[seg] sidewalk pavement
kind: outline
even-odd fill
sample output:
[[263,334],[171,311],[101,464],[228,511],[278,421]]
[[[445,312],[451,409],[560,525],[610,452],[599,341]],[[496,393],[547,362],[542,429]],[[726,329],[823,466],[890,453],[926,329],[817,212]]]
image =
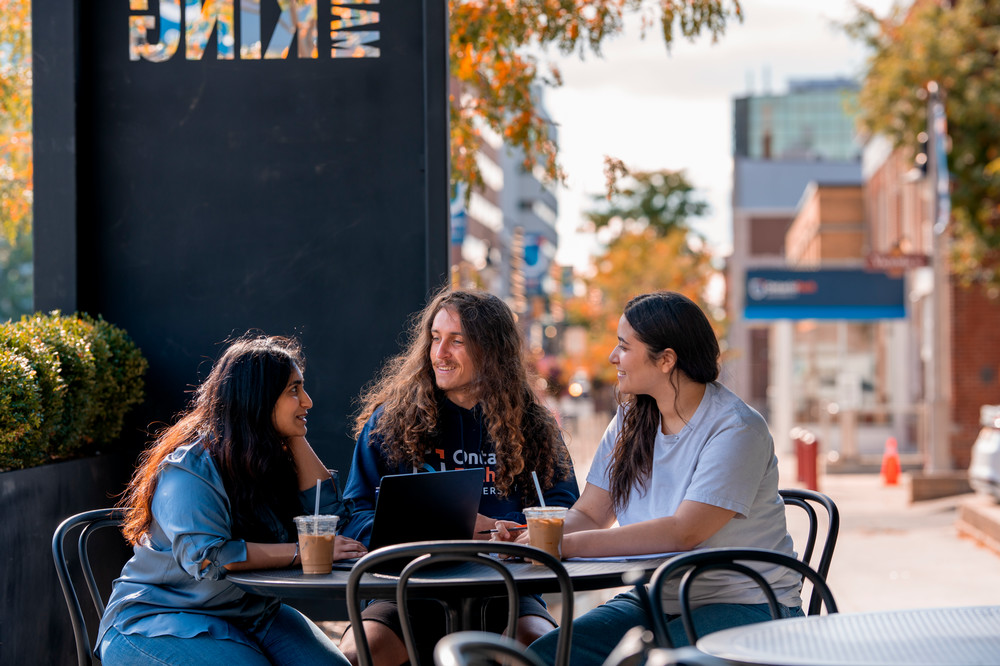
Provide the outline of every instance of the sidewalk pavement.
[[[991,498],[967,494],[915,503],[910,503],[906,475],[897,486],[885,486],[879,474],[833,474],[819,478],[819,490],[832,497],[840,509],[841,529],[829,576],[829,582],[842,612],[851,612],[916,607],[1000,604],[1000,553],[961,533],[957,524],[960,511],[975,507],[977,516],[999,511]],[[794,480],[794,476],[783,475],[783,479]],[[797,485],[783,481],[784,486]]]

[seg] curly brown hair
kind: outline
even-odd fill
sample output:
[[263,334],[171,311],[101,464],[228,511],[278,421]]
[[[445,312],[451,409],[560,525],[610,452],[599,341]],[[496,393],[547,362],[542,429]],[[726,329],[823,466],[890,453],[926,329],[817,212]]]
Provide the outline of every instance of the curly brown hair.
[[521,488],[525,502],[532,501],[535,494],[530,472],[535,470],[543,487],[550,487],[555,480],[568,478],[571,468],[556,420],[532,390],[533,371],[527,365],[521,337],[511,310],[500,298],[486,292],[445,288],[438,292],[415,319],[406,349],[386,364],[375,381],[364,390],[360,398],[361,408],[355,421],[354,436],[358,436],[378,406],[383,408],[374,432],[382,437],[387,458],[391,464],[421,464],[434,436],[438,420],[438,402],[444,395],[436,385],[430,357],[432,323],[439,311],[444,309],[459,318],[466,347],[477,371],[471,389],[483,410],[489,435],[495,446],[497,461],[495,486],[502,495],[509,496],[516,487]]

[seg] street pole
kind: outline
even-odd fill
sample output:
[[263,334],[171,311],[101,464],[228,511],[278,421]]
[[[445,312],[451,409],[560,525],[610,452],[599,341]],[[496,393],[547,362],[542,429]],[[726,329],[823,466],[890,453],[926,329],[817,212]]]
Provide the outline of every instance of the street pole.
[[953,468],[950,448],[952,391],[951,380],[951,288],[948,255],[948,238],[947,229],[951,217],[950,180],[947,162],[947,123],[944,106],[937,83],[932,81],[927,84],[928,98],[928,141],[931,182],[934,188],[930,239],[932,256],[933,286],[930,296],[931,319],[930,330],[930,349],[933,355],[925,361],[926,404],[929,422],[925,466],[924,471],[929,474],[949,471]]

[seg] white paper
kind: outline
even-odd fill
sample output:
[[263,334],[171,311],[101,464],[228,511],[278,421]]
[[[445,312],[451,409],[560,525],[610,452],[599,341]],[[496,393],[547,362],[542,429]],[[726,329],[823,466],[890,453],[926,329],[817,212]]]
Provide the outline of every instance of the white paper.
[[654,559],[674,557],[682,552],[665,552],[663,553],[658,553],[635,555],[624,555],[593,557],[577,557],[567,558],[566,561],[571,562],[623,562]]

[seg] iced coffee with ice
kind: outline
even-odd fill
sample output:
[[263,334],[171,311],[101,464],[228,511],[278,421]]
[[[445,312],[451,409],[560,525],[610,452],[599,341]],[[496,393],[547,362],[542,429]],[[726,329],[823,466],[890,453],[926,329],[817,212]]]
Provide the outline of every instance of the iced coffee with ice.
[[566,507],[532,507],[524,509],[530,545],[541,549],[561,560],[561,548],[565,518],[567,511]]
[[304,574],[329,574],[332,570],[332,565],[337,524],[339,519],[338,515],[305,515],[294,518],[298,532],[299,548],[299,554]]

